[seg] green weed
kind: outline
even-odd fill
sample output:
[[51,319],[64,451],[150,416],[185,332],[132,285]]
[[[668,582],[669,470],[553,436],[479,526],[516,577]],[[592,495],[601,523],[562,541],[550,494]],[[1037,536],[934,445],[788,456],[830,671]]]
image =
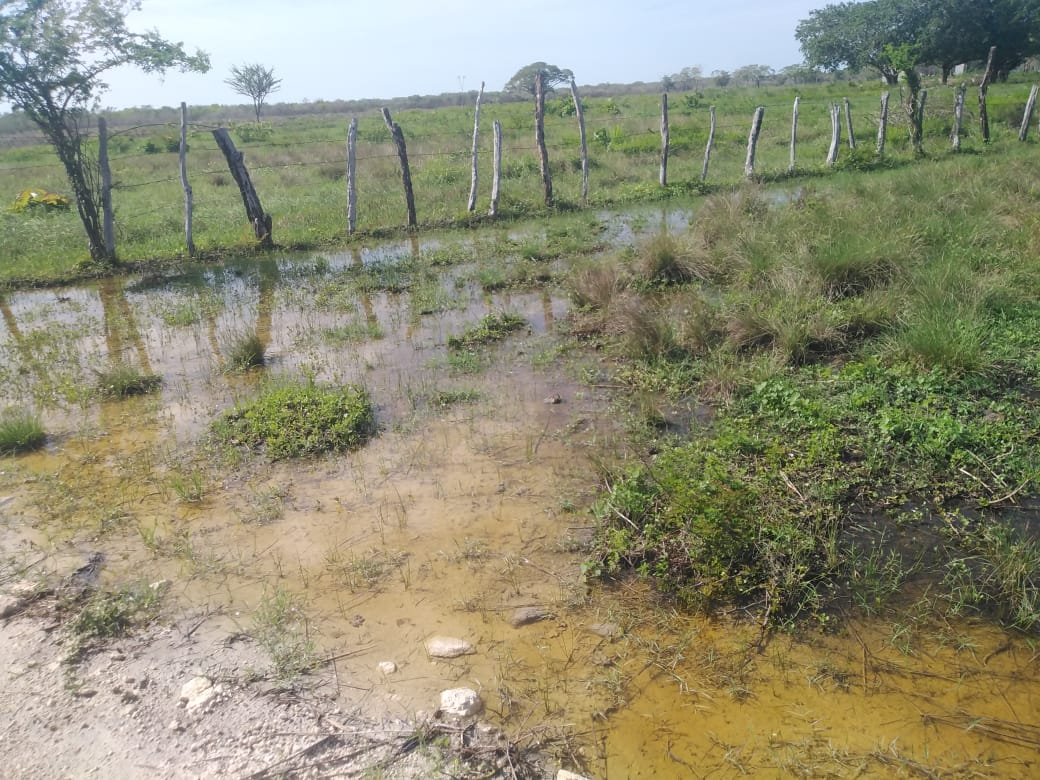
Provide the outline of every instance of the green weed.
[[506,312],[502,312],[494,314],[490,314],[481,319],[475,326],[458,335],[449,337],[447,343],[449,350],[461,350],[470,349],[504,339],[507,335],[528,325],[527,321],[521,316]]
[[125,362],[118,362],[106,370],[97,372],[99,390],[103,396],[114,398],[125,398],[135,395],[147,394],[156,390],[162,385],[162,378],[158,375],[144,373],[135,366]]

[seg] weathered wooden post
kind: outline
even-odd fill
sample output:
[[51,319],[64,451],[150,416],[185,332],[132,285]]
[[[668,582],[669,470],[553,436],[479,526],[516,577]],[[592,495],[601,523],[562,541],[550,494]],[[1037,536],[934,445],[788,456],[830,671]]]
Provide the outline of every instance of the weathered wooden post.
[[1040,89],[1037,85],[1033,85],[1025,108],[1019,134],[1018,141],[1023,142],[1027,139],[1029,127],[1035,107],[1038,92]]
[[886,91],[881,94],[881,104],[876,149],[877,156],[883,155],[886,141],[890,93]]
[[716,129],[716,107],[713,105],[709,107],[710,123],[709,132],[706,144],[702,168],[701,179],[701,183],[704,184],[707,178]]
[[417,223],[413,189],[404,136],[400,126],[393,122],[388,107],[383,107],[382,114],[386,125],[390,131],[398,154],[402,175],[402,180],[408,215],[408,227],[414,227]]
[[747,154],[745,164],[745,177],[749,179],[753,177],[754,173],[754,164],[758,138],[760,133],[764,112],[764,106],[757,107],[754,115],[751,129],[749,134]]
[[482,80],[476,100],[475,107],[474,126],[472,139],[471,158],[471,186],[468,203],[467,210],[472,213],[475,209],[477,197],[478,183],[478,161],[479,139],[479,126],[481,105],[485,84]]
[[110,260],[115,260],[114,223],[111,196],[112,183],[108,152],[107,121],[102,117],[98,117],[98,137],[99,141],[98,162],[101,178],[101,200],[103,223],[103,236],[106,257]]
[[911,142],[915,157],[920,157],[924,156],[923,144],[923,121],[925,106],[927,98],[927,90],[921,89],[915,106],[912,95],[908,108],[911,124]]
[[980,126],[984,143],[989,143],[990,139],[990,128],[988,119],[987,102],[987,98],[988,86],[992,79],[993,75],[993,62],[996,50],[996,46],[992,46],[989,51],[986,67],[982,81],[980,84],[978,93]]
[[661,155],[660,160],[659,183],[661,187],[667,186],[667,170],[669,146],[668,105],[668,97],[667,92],[662,94],[662,108],[660,129],[661,141]]
[[848,139],[848,146],[850,150],[856,150],[856,142],[853,129],[851,107],[849,99],[847,98],[843,98],[845,121]]
[[212,131],[214,137],[228,164],[229,169],[239,188],[245,207],[247,216],[253,227],[255,237],[262,247],[269,248],[273,246],[272,235],[272,217],[264,211],[243,160],[243,154],[237,150],[226,128],[219,128]]
[[841,111],[838,103],[830,103],[830,115],[832,127],[831,141],[826,160],[826,166],[832,166],[836,163],[840,143],[841,121]]
[[539,155],[540,171],[543,184],[545,207],[553,207],[553,196],[550,169],[544,135],[544,92],[543,75],[540,71],[535,77],[535,137],[537,150]]
[[348,234],[352,235],[356,232],[357,210],[356,165],[356,146],[358,126],[358,118],[353,116],[348,128],[347,151],[347,189],[348,211]]
[[184,224],[186,247],[190,258],[195,256],[195,248],[193,240],[193,191],[188,179],[186,166],[188,117],[186,103],[182,102],[180,106],[181,117],[179,145],[179,166],[180,178],[185,197],[185,220]]
[[790,154],[788,174],[795,174],[796,155],[797,129],[799,114],[800,97],[795,97],[793,106],[791,130]]
[[496,119],[493,123],[493,175],[491,201],[488,215],[494,217],[497,213],[499,203],[501,175],[502,141],[502,134],[500,121]]
[[951,142],[952,150],[956,152],[961,150],[961,141],[960,136],[963,118],[964,105],[966,92],[966,84],[962,83],[958,89],[955,99],[954,124],[951,133]]
[[575,80],[572,78],[570,82],[570,88],[575,107],[579,128],[579,133],[581,152],[582,174],[582,206],[588,206],[588,189],[589,167],[586,132],[583,108],[576,86]]

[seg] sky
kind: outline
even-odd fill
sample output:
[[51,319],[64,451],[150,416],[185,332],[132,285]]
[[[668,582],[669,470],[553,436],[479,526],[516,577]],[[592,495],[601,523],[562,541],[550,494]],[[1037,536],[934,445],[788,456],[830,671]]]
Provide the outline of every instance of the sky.
[[517,69],[540,60],[573,71],[578,84],[654,82],[687,66],[701,65],[705,74],[756,63],[780,68],[803,60],[793,35],[797,22],[830,0],[507,0],[503,2],[463,0],[142,0],[141,9],[128,15],[128,28],[137,31],[156,29],[167,39],[209,53],[213,69],[205,75],[170,72],[164,78],[132,71],[111,72],[101,106],[114,108],[248,102],[224,83],[232,66],[255,62],[272,68],[283,84],[268,102],[385,98],[474,90],[484,81],[488,90],[500,90]]

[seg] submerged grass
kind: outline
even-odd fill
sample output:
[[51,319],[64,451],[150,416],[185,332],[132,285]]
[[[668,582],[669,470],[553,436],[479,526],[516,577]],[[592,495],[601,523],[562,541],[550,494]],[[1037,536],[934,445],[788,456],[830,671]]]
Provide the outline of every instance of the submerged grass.
[[447,343],[449,350],[461,350],[472,349],[505,339],[510,333],[528,326],[527,321],[519,315],[507,312],[488,314],[474,326],[455,336],[449,336]]
[[162,384],[162,378],[158,375],[146,373],[131,364],[124,362],[118,362],[106,370],[97,372],[98,378],[98,389],[103,396],[113,398],[127,398],[131,396],[146,394],[157,390]]

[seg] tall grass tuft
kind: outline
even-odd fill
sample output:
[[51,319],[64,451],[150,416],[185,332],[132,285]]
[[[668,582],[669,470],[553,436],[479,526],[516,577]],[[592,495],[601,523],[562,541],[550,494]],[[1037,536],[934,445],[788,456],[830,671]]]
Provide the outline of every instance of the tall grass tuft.
[[225,341],[224,347],[225,357],[225,371],[230,373],[243,372],[255,368],[264,366],[266,361],[266,346],[256,333],[238,332],[229,335]]
[[36,450],[43,446],[46,438],[46,433],[38,417],[25,409],[17,408],[9,408],[0,412],[0,455],[12,455]]
[[125,398],[135,395],[140,395],[152,392],[161,386],[162,380],[159,375],[145,373],[136,367],[121,360],[104,371],[97,372],[98,380],[98,388],[103,396],[113,398]]

